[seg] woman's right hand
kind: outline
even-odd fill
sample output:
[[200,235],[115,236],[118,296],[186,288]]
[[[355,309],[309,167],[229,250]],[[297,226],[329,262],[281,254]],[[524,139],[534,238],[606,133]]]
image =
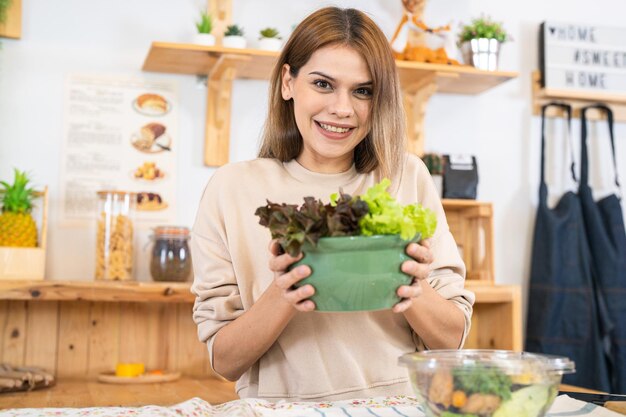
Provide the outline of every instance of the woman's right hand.
[[293,257],[286,253],[284,253],[277,240],[271,240],[269,248],[271,256],[269,263],[269,268],[274,272],[274,283],[280,290],[284,299],[296,309],[302,312],[307,312],[315,310],[315,303],[308,298],[312,296],[315,291],[313,286],[309,284],[296,288],[293,285],[312,274],[309,266],[301,265],[289,271],[286,270],[290,265],[303,258],[302,252],[298,257]]

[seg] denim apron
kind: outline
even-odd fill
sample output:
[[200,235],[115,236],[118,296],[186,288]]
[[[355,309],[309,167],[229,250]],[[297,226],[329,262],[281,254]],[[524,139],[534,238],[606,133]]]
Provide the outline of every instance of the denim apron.
[[589,108],[599,109],[607,115],[616,187],[620,191],[616,160],[613,130],[613,114],[610,108],[600,103],[581,109],[581,176],[579,190],[585,226],[591,253],[595,284],[598,288],[602,332],[605,337],[605,350],[611,362],[609,370],[611,384],[609,392],[626,394],[626,235],[620,199],[615,193],[595,202],[588,181],[588,169],[587,138],[588,134],[586,113]]
[[575,362],[576,373],[563,376],[563,383],[605,391],[609,389],[608,368],[602,345],[598,322],[598,312],[592,274],[591,258],[584,227],[580,198],[577,194],[570,191],[565,193],[554,208],[549,208],[547,203],[548,191],[544,176],[545,152],[545,119],[546,109],[551,106],[563,109],[567,113],[568,129],[571,122],[571,106],[559,103],[547,103],[542,109],[541,166],[538,209],[536,216],[531,257],[531,272],[529,289],[526,340],[526,351],[566,356]]

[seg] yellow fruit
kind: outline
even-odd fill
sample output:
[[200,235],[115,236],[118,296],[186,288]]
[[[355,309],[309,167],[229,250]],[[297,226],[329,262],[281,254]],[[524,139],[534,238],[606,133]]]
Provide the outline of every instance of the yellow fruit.
[[30,213],[25,213],[3,212],[0,216],[0,246],[27,247],[37,247],[37,227],[35,222]]
[[37,228],[34,220],[31,215],[32,206],[35,190],[27,186],[30,181],[26,173],[15,169],[15,177],[14,182],[10,184],[4,181],[0,181],[0,193],[2,210],[0,216],[0,246],[37,247]]

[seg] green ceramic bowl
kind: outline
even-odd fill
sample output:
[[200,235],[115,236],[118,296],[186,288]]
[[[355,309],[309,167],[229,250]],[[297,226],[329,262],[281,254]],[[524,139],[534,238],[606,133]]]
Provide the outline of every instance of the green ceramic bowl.
[[311,284],[315,289],[315,294],[311,299],[315,302],[317,311],[359,311],[389,309],[400,300],[395,291],[399,286],[411,283],[411,278],[401,271],[401,265],[405,260],[412,259],[404,252],[408,243],[419,240],[419,235],[409,241],[402,240],[398,235],[378,235],[374,236],[357,236],[321,238],[315,248],[307,243],[303,246],[304,258],[291,266],[294,268],[302,264],[310,266],[312,274],[297,285]]

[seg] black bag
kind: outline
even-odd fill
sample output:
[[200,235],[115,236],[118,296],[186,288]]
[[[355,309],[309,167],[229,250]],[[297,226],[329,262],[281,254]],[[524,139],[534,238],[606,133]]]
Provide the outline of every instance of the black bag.
[[443,198],[458,199],[476,199],[477,193],[478,177],[476,157],[469,155],[443,155]]

